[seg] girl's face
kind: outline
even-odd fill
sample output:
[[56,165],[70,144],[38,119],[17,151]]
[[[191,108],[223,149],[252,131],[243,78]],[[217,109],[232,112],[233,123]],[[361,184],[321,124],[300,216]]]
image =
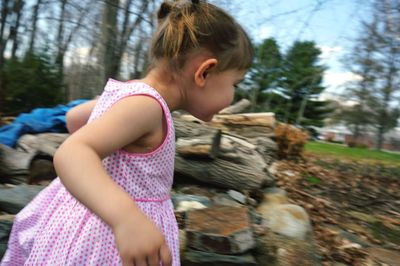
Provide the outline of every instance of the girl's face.
[[198,89],[196,93],[192,94],[189,105],[188,110],[195,117],[204,121],[210,121],[214,115],[232,103],[235,90],[235,85],[239,83],[243,78],[245,74],[245,71],[232,69],[221,72],[213,72],[208,75],[206,85],[202,88]]

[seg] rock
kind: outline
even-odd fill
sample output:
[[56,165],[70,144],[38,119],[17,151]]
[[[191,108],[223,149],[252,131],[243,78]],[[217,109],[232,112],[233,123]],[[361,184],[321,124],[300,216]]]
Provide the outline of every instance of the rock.
[[262,266],[294,266],[292,265],[310,266],[321,265],[317,250],[313,244],[313,240],[310,233],[305,240],[291,238],[275,233],[269,230],[263,232],[263,234],[256,237],[257,245],[255,256],[257,261],[257,265]]
[[241,266],[257,266],[256,262],[253,256],[248,254],[242,255],[224,255],[212,253],[191,250],[186,252],[182,259],[182,266],[232,266],[236,265]]
[[264,201],[258,206],[257,210],[262,216],[266,225],[274,232],[290,237],[300,239],[304,239],[307,233],[311,231],[311,226],[309,217],[306,211],[300,206],[292,204],[288,204],[286,193],[284,190],[276,188],[270,188],[264,195]]
[[191,210],[202,209],[207,208],[206,206],[199,202],[195,201],[181,201],[178,205],[176,209],[179,212],[185,212]]
[[188,247],[202,251],[223,254],[236,254],[245,252],[254,247],[255,243],[253,237],[252,230],[250,226],[246,207],[214,206],[206,209],[191,211],[187,213],[186,228]]
[[23,184],[13,187],[15,188],[0,188],[0,210],[8,213],[15,214],[19,212],[23,208],[44,188],[43,186],[29,185]]
[[230,197],[238,202],[242,204],[246,204],[246,196],[239,192],[234,190],[230,190],[227,192]]
[[215,189],[211,188],[207,188],[193,185],[188,185],[183,187],[182,186],[179,190],[179,193],[186,194],[201,196],[207,197],[207,198],[211,199],[215,194],[213,190]]
[[13,221],[8,217],[0,216],[0,261],[3,256],[4,255],[7,248],[8,240],[11,230]]
[[192,195],[178,194],[174,194],[173,196],[172,194],[172,199],[174,206],[175,210],[179,212],[192,210],[197,209],[202,209],[207,207],[210,206],[210,202],[209,198],[202,196]]
[[237,207],[244,206],[239,203],[235,201],[230,197],[224,193],[217,193],[212,199],[214,205],[221,205],[226,206]]

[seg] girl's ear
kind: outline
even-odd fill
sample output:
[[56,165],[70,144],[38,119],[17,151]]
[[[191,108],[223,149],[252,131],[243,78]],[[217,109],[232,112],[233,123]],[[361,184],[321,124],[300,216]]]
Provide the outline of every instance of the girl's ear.
[[207,77],[211,71],[215,70],[216,67],[218,62],[217,59],[213,58],[209,58],[202,62],[195,72],[194,79],[196,85],[202,87],[205,85]]

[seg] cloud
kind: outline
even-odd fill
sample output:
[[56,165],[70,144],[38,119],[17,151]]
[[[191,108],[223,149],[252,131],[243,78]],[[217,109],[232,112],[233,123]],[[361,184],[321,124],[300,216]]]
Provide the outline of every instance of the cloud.
[[349,71],[345,72],[326,71],[324,75],[324,85],[331,89],[335,89],[339,87],[343,87],[345,85],[349,82],[356,81],[358,81],[362,79],[362,77]]
[[328,61],[334,60],[338,57],[343,53],[343,48],[340,46],[336,46],[332,47],[330,46],[322,45],[317,47],[321,50],[320,60],[323,61],[327,62]]
[[268,26],[261,26],[263,27],[259,27],[256,34],[256,38],[260,40],[262,40],[266,39],[270,37],[272,37],[273,29],[272,27]]
[[88,56],[89,57],[90,48],[88,47],[80,47],[73,49],[70,51],[68,51],[65,57],[65,65],[68,66],[72,64],[73,63],[84,63],[88,61],[89,60]]
[[357,103],[349,99],[344,99],[342,95],[346,88],[346,84],[356,81],[361,81],[362,77],[350,71],[344,72],[326,71],[324,77],[324,84],[327,88],[320,96],[319,100],[335,100],[341,102],[341,104],[349,106],[356,104]]

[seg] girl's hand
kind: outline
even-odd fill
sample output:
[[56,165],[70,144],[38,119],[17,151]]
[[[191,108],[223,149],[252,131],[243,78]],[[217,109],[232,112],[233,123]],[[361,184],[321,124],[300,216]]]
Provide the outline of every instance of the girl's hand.
[[163,266],[170,266],[172,262],[171,254],[162,234],[155,224],[142,213],[134,213],[131,215],[126,216],[112,228],[115,236],[117,248],[121,257],[123,266],[159,266],[161,261]]

